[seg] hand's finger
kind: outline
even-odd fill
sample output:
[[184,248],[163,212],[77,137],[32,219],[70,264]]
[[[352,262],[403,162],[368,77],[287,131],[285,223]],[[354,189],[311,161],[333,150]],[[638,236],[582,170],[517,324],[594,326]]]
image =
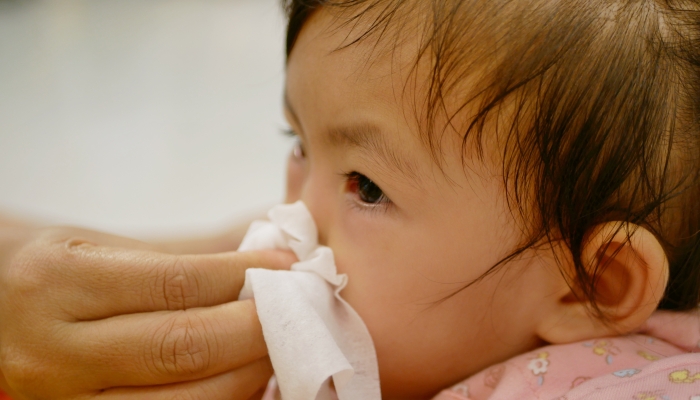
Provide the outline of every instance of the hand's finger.
[[[76,323],[64,328],[63,334],[69,339],[62,342],[62,349],[66,355],[66,361],[77,371],[85,371],[83,386],[97,389],[110,387],[159,385],[208,377],[238,368],[267,355],[267,350],[253,300],[233,302],[213,307],[191,309],[186,311],[168,311],[118,316],[104,320]],[[90,338],[90,341],[71,342],[73,337]],[[111,360],[106,365],[103,360]]]
[[286,269],[297,260],[291,252],[271,251],[234,252],[205,255],[189,255],[177,256],[150,251],[125,249],[97,246],[76,239],[66,243],[58,260],[62,264],[60,281],[72,282],[70,286],[54,288],[70,292],[65,295],[66,302],[60,306],[75,320],[94,320],[122,314],[164,310],[182,310],[194,307],[204,307],[236,300],[245,278],[245,270],[249,268]]
[[157,245],[126,237],[74,227],[58,227],[56,228],[48,228],[43,231],[42,239],[47,242],[62,244],[69,242],[76,242],[81,241],[87,244],[97,245],[111,247],[135,249],[144,250],[157,251],[162,247]]
[[24,400],[25,398],[24,396],[20,397],[20,395],[12,391],[7,382],[5,379],[4,375],[0,369],[0,398],[2,398],[1,394],[2,394],[3,391],[14,400]]
[[248,400],[265,386],[272,374],[272,369],[269,359],[265,357],[239,369],[204,379],[174,384],[151,387],[133,388],[118,388],[106,390],[94,396],[95,400],[170,400],[174,399],[211,400]]
[[248,399],[249,400],[261,400],[263,397],[265,393],[266,389],[266,387],[261,388],[261,389]]

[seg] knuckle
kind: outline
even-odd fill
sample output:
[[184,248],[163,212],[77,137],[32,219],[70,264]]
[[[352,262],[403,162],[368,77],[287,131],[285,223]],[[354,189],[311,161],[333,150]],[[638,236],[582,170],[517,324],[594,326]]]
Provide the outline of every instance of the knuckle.
[[88,233],[83,230],[75,228],[55,227],[43,229],[37,238],[37,244],[42,247],[48,249],[53,249],[56,253],[65,257],[74,257],[78,250],[88,246],[95,246],[95,243],[85,237]]
[[167,310],[185,310],[196,305],[200,292],[200,287],[199,280],[186,260],[179,258],[174,263],[169,260],[170,264],[164,267],[157,264],[153,271],[156,279],[150,279],[149,282],[155,282],[155,284],[151,289],[150,295],[154,303]]
[[5,271],[3,271],[2,277],[5,282],[4,287],[12,291],[11,296],[25,298],[33,293],[38,293],[43,292],[45,287],[51,283],[50,274],[50,266],[54,264],[55,250],[52,246],[45,246],[36,239],[21,247],[11,258]]
[[93,245],[88,240],[80,237],[80,230],[68,228],[48,228],[41,231],[36,238],[21,248],[15,256],[13,265],[16,272],[35,282],[54,283],[81,262],[81,253],[78,249],[82,249],[87,245]]
[[207,337],[208,327],[201,319],[186,311],[182,311],[167,323],[156,329],[153,342],[150,348],[149,366],[157,375],[174,376],[189,376],[204,373],[210,366],[214,352],[211,344]]
[[[53,310],[59,309],[65,305],[60,299],[65,299],[65,293],[74,292],[85,277],[83,267],[89,260],[83,252],[76,249],[89,242],[79,237],[80,231],[68,228],[49,228],[34,232],[30,238],[9,255],[4,267],[0,269],[0,285],[3,289],[0,293],[0,310],[3,314],[12,313],[12,318],[35,318],[38,313],[51,319],[57,315],[46,312],[47,308]],[[3,318],[10,318],[6,314]]]

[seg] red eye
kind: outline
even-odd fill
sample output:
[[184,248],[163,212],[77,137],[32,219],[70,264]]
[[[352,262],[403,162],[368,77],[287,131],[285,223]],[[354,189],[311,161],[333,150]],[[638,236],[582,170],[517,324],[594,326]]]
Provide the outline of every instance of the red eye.
[[283,135],[291,137],[295,139],[295,144],[292,150],[292,156],[298,159],[302,159],[306,157],[306,152],[304,148],[303,144],[298,134],[294,130],[290,129],[282,129],[281,131]]
[[356,172],[353,172],[348,175],[348,192],[356,193],[361,201],[368,204],[377,204],[386,201],[386,197],[383,192],[372,180],[361,174]]

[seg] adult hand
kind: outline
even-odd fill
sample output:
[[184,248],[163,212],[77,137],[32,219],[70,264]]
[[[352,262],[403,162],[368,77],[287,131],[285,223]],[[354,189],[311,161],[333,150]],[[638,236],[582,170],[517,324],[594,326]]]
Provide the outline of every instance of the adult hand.
[[257,267],[279,269],[287,268],[296,260],[291,253],[272,251],[179,256],[161,253],[152,245],[96,232],[67,228],[38,230],[0,229],[0,384],[16,399],[250,399],[264,387],[272,371],[253,301],[235,301],[242,286],[246,268]]

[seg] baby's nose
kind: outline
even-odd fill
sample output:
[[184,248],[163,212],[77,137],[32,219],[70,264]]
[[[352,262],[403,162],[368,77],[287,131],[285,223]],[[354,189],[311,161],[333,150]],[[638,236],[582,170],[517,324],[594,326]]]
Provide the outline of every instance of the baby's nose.
[[316,184],[311,175],[305,181],[302,187],[301,193],[301,199],[305,204],[309,210],[315,222],[318,232],[318,243],[322,245],[327,245],[328,232],[332,224],[334,206],[337,202],[336,195],[327,189],[329,185]]

